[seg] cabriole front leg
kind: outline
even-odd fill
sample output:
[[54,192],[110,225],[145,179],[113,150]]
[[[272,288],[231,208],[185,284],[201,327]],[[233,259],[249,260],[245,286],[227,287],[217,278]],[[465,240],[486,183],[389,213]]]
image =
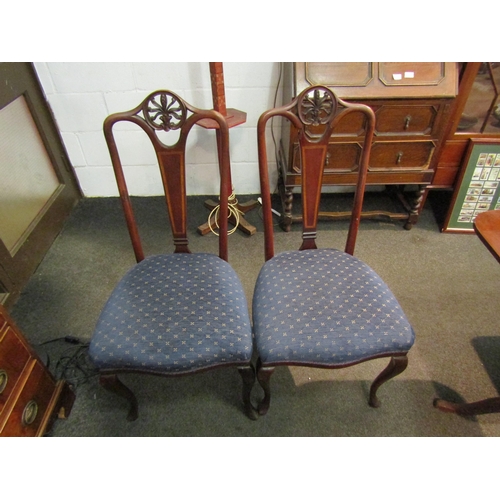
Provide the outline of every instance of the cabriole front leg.
[[130,404],[130,408],[127,417],[127,421],[135,421],[138,417],[138,405],[137,400],[133,392],[120,381],[117,376],[113,374],[114,375],[100,375],[100,384],[106,389],[128,400]]
[[265,415],[269,409],[271,396],[270,391],[270,378],[274,371],[274,367],[267,368],[262,366],[260,357],[258,361],[257,372],[257,379],[260,385],[264,391],[264,397],[258,406],[258,411],[259,415]]
[[256,420],[258,416],[257,410],[253,406],[251,402],[251,392],[255,382],[255,371],[253,366],[245,366],[237,368],[242,378],[243,384],[242,396],[244,407],[245,414],[252,420]]
[[388,365],[378,376],[374,381],[371,386],[370,391],[369,401],[369,405],[376,408],[380,406],[380,402],[376,396],[376,393],[378,389],[382,384],[401,373],[405,370],[408,364],[408,359],[406,355],[401,356],[396,356],[392,357]]

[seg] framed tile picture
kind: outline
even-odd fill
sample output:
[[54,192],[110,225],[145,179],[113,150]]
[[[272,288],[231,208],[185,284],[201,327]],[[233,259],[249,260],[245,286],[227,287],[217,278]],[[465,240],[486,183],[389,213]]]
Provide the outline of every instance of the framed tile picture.
[[476,216],[482,212],[500,209],[500,140],[488,139],[470,139],[447,215],[443,227],[442,232],[474,233],[473,223]]

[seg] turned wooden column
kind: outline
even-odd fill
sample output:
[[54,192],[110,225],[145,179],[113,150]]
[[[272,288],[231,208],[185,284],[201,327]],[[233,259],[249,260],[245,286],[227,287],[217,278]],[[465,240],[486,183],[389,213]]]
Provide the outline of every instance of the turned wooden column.
[[[232,108],[227,109],[226,105],[223,66],[223,62],[209,62],[210,69],[213,104],[213,108],[225,117],[229,128],[231,128],[246,122],[246,113]],[[240,204],[232,191],[232,182],[230,182],[231,192],[226,193],[229,199],[230,197],[232,207],[240,212],[238,220],[231,216],[229,222],[236,226],[246,234],[251,235],[256,232],[256,228],[248,223],[244,218],[244,214],[258,205],[258,201],[251,201]],[[220,132],[215,121],[206,119],[197,123],[206,129],[216,129],[216,133],[219,163],[222,155],[221,147]],[[208,234],[212,229],[216,230],[217,222],[213,216],[210,221],[198,227],[199,233],[203,235]],[[204,203],[207,209],[212,210],[218,206],[218,202],[212,200],[208,200]],[[234,195],[234,199],[231,199]]]

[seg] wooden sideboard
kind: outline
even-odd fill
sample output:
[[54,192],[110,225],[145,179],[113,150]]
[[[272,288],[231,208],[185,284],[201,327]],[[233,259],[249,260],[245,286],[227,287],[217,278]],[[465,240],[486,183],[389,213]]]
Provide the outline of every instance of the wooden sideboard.
[[[367,180],[367,186],[390,186],[402,203],[403,211],[398,213],[379,211],[363,212],[362,217],[370,217],[382,215],[405,220],[405,228],[409,229],[416,223],[427,186],[431,184],[434,178],[436,160],[443,142],[444,135],[452,106],[458,91],[458,63],[394,63],[390,62],[368,63],[314,63],[297,62],[285,63],[283,101],[287,103],[309,85],[324,85],[332,89],[343,100],[367,104],[376,113],[376,130]],[[352,115],[331,136],[329,151],[324,168],[323,186],[353,186],[356,181],[362,141],[362,115]],[[301,170],[296,131],[290,124],[284,123],[282,129],[281,153],[278,168],[278,184],[283,207],[282,229],[288,231],[292,223],[302,218],[293,213],[293,190],[301,185]],[[321,212],[319,217],[326,218],[346,217],[345,213]]]
[[43,436],[50,428],[55,418],[59,417],[64,418],[69,415],[75,398],[74,394],[65,381],[56,381],[33,349],[26,340],[4,307],[0,305],[0,437],[28,437]]

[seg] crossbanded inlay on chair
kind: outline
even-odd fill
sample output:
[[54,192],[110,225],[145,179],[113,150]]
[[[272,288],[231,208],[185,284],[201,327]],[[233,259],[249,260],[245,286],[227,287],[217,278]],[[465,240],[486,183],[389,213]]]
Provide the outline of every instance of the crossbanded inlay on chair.
[[[100,374],[100,382],[106,388],[126,398],[130,402],[129,421],[138,417],[138,405],[135,395],[116,376],[124,372],[140,372],[163,375],[185,375],[213,368],[232,365],[237,366],[243,380],[243,400],[245,413],[254,420],[256,415],[250,401],[250,393],[256,376],[251,364],[252,348],[252,335],[247,302],[239,278],[228,262],[228,222],[222,214],[228,214],[228,197],[222,194],[230,193],[229,132],[224,116],[213,110],[200,110],[190,105],[170,91],[161,90],[151,94],[138,106],[130,111],[111,115],[104,121],[104,132],[110,153],[128,228],[137,262],[118,283],[101,312],[90,344],[89,353]],[[113,132],[113,125],[121,121],[131,122],[142,128],[149,137],[155,150],[161,174],[174,244],[174,253],[145,257]],[[187,227],[187,205],[185,173],[186,140],[191,129],[201,119],[212,119],[217,125],[222,154],[219,159],[220,183],[220,216],[219,254],[191,253],[188,246]],[[167,131],[178,130],[178,141],[173,145],[165,145],[157,135],[157,131]]]
[[[407,365],[407,353],[414,342],[414,332],[397,300],[387,285],[369,266],[353,256],[360,219],[375,123],[375,114],[365,105],[344,102],[326,87],[315,86],[307,88],[289,104],[263,113],[258,122],[259,163],[265,236],[265,262],[256,281],[253,299],[253,329],[258,353],[257,378],[265,393],[258,409],[260,414],[266,414],[270,404],[270,378],[277,365],[298,365],[325,368],[340,368],[381,357],[390,357],[389,366],[372,382],[369,398],[370,407],[380,406],[376,393],[381,384],[403,371]],[[357,184],[345,251],[326,248],[318,249],[316,243],[317,224],[323,174],[329,138],[339,123],[352,113],[361,114],[363,127],[353,139],[359,148]],[[299,250],[287,251],[274,255],[273,227],[265,132],[267,122],[276,115],[288,119],[296,131],[301,155],[302,234],[302,244]]]

